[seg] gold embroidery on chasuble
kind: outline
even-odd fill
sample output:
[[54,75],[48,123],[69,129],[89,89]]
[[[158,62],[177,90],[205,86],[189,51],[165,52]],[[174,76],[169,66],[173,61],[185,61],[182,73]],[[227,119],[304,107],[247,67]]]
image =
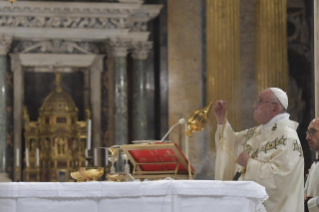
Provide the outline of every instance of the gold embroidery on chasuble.
[[300,158],[302,156],[303,157],[304,156],[303,153],[302,147],[298,144],[297,139],[294,144],[293,142],[293,147],[294,147],[293,151],[298,151],[300,154]]
[[278,139],[277,137],[275,140],[274,140],[270,142],[269,141],[264,145],[262,146],[260,150],[258,149],[253,153],[251,157],[254,159],[256,157],[258,157],[258,155],[260,152],[264,152],[266,155],[268,151],[273,149],[277,149],[277,146],[280,145],[286,145],[285,141],[288,139],[283,137],[285,136],[282,136],[282,137]]
[[244,149],[243,151],[247,152],[249,155],[252,149],[252,147],[248,144],[247,143],[248,140],[253,137],[256,132],[256,130],[257,126],[249,129],[248,129],[246,134],[244,135],[245,139],[244,143],[243,144],[243,149]]

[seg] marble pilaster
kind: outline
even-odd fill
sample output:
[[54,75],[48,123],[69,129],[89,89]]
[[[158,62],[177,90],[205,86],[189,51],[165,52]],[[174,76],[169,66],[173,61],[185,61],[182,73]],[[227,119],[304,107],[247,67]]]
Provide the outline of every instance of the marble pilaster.
[[[173,1],[167,1],[168,33],[167,37],[168,41],[168,117],[168,129],[176,123],[181,118],[188,118],[193,111],[202,107],[203,97],[202,72],[203,68],[202,63],[202,50],[203,46],[201,29],[202,30],[201,12],[202,2],[197,0],[175,0]],[[189,139],[189,158],[197,173],[202,173],[205,167],[214,168],[213,164],[214,158],[207,153],[203,154],[203,149],[209,150],[209,146],[203,146],[202,137],[202,133],[194,133],[193,137]],[[184,132],[185,127],[182,125],[178,125],[170,132],[168,140],[178,143],[182,150],[185,152],[185,136]],[[210,174],[214,171],[208,171]]]
[[22,163],[22,139],[21,134],[23,126],[23,122],[22,121],[23,117],[23,113],[24,89],[24,73],[22,69],[22,66],[21,61],[19,55],[13,54],[11,56],[10,54],[11,60],[11,69],[13,73],[13,84],[15,85],[13,91],[14,100],[13,103],[14,108],[13,110],[14,118],[13,116],[14,124],[13,136],[14,140],[14,163],[13,167],[14,171],[14,181],[20,181],[21,179]]
[[13,38],[5,36],[1,36],[0,39],[0,173],[2,173],[6,172],[6,152],[7,146],[6,148],[7,140],[7,130],[6,126],[7,114],[6,96],[7,88],[6,90],[7,84],[6,86],[7,58],[7,54],[11,44]]
[[101,152],[99,148],[101,147],[101,140],[102,136],[101,131],[102,130],[101,125],[101,73],[103,70],[103,57],[105,56],[97,56],[92,65],[90,69],[90,76],[91,84],[90,82],[91,92],[91,99],[92,121],[92,135],[93,147],[92,151],[94,155],[94,150],[96,147],[97,161],[93,163],[100,167],[101,163]]
[[148,133],[148,129],[147,124],[148,120],[147,113],[147,104],[146,77],[145,60],[147,59],[149,51],[152,47],[152,42],[136,42],[132,44],[133,48],[133,52],[132,56],[134,60],[133,87],[133,140],[143,140],[147,139]]
[[314,44],[314,70],[315,68],[314,73],[315,91],[315,117],[318,117],[319,115],[319,95],[318,97],[319,91],[319,3],[318,1],[314,1]]

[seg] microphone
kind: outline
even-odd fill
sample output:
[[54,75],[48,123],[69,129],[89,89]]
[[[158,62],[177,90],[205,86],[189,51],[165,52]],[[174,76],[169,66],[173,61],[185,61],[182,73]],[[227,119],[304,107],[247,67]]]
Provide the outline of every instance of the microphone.
[[164,140],[172,130],[173,128],[179,124],[183,124],[187,121],[183,118],[180,118],[182,119],[178,119],[180,120],[169,129],[169,130],[164,136],[161,140],[160,142],[163,142]]

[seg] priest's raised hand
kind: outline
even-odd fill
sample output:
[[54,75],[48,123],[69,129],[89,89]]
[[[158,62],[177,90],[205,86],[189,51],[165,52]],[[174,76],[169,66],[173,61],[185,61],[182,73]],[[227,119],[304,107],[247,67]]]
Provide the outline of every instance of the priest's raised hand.
[[227,101],[219,100],[217,100],[214,104],[213,108],[215,116],[217,120],[218,125],[219,124],[222,124],[224,120],[226,113],[226,107]]

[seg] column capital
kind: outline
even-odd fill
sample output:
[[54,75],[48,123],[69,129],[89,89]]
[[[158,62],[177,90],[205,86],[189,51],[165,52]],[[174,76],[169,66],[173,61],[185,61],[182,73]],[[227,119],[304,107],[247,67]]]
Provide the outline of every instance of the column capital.
[[12,37],[8,36],[0,35],[0,55],[6,55],[8,52],[10,48],[12,41]]
[[153,46],[153,42],[147,41],[132,41],[131,45],[132,51],[132,56],[134,59],[138,59],[143,60],[147,59],[149,52],[152,48]]
[[119,38],[112,38],[107,40],[108,51],[115,57],[126,57],[128,53],[128,49],[129,49],[131,45],[131,41],[129,39]]

